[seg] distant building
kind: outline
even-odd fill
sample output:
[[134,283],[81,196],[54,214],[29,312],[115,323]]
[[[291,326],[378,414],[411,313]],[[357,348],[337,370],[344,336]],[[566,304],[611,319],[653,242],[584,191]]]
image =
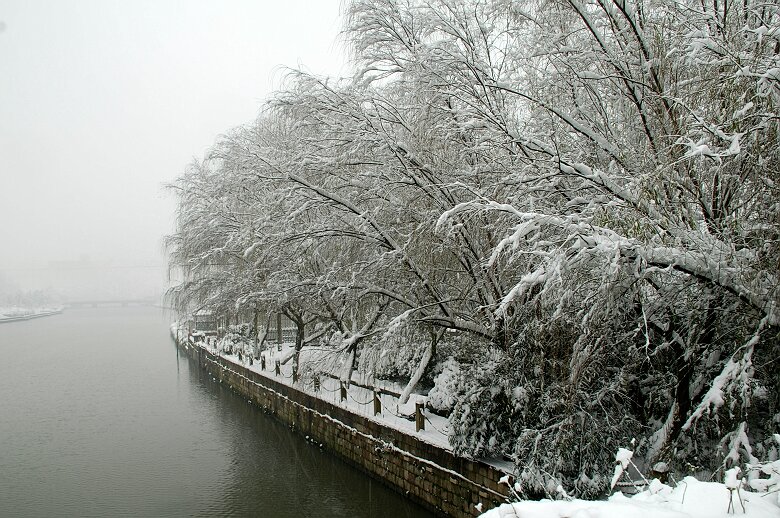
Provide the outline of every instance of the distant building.
[[297,328],[294,322],[285,315],[276,312],[275,317],[270,319],[270,324],[266,332],[266,341],[270,343],[291,343],[295,342],[297,334]]
[[211,311],[201,310],[192,315],[187,322],[188,331],[193,341],[199,341],[209,336],[218,336],[218,319]]
[[193,330],[196,331],[216,335],[218,330],[217,319],[215,315],[208,311],[199,311],[193,315],[193,319],[194,325]]

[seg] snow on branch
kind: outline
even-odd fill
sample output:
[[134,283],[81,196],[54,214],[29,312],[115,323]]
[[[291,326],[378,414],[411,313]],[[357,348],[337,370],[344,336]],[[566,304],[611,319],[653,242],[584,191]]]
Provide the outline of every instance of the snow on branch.
[[[687,430],[704,415],[716,411],[726,403],[726,394],[738,394],[744,406],[749,405],[751,393],[750,385],[753,373],[753,366],[752,357],[755,346],[760,339],[760,334],[769,321],[768,316],[763,318],[753,336],[729,358],[719,374],[715,378],[699,404],[685,422],[682,429]],[[731,408],[733,409],[736,401],[732,401]]]

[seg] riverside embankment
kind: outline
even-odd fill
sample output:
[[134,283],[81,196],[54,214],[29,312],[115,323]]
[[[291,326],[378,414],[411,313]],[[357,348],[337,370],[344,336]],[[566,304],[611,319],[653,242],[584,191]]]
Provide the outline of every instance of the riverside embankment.
[[296,431],[413,500],[442,516],[466,517],[480,515],[479,509],[486,510],[505,501],[508,488],[499,482],[504,473],[490,464],[457,456],[448,449],[328,401],[243,364],[234,357],[221,355],[197,344],[176,340],[181,349],[213,377]]

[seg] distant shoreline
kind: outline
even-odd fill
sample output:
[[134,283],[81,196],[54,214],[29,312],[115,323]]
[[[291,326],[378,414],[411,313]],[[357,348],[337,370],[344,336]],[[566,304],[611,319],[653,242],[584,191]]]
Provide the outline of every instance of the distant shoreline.
[[18,315],[0,315],[0,323],[7,323],[14,322],[23,321],[50,316],[62,313],[64,309],[58,309],[54,310],[49,310],[26,314]]

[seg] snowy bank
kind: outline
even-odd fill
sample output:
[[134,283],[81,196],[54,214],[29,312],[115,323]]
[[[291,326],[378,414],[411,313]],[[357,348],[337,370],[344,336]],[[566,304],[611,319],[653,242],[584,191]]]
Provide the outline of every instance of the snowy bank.
[[62,313],[63,309],[62,307],[43,308],[30,308],[14,306],[15,307],[0,307],[0,322],[13,322],[33,319]]
[[727,484],[699,481],[692,477],[686,477],[674,489],[654,479],[649,489],[630,497],[617,493],[605,501],[572,500],[568,501],[526,501],[510,504],[504,504],[481,515],[482,518],[673,518],[732,518],[736,516],[748,518],[780,518],[780,505],[777,492],[750,492],[740,489],[729,490]]
[[[476,512],[474,506],[480,501],[493,507],[508,498],[508,489],[499,481],[510,478],[504,472],[484,462],[456,456],[453,452],[431,443],[428,429],[413,434],[382,422],[386,417],[359,410],[361,392],[352,393],[353,389],[366,389],[350,385],[346,401],[333,402],[313,396],[306,388],[303,377],[292,384],[287,365],[281,373],[269,375],[257,361],[249,365],[205,342],[194,343],[181,337],[174,326],[172,332],[180,348],[216,381],[225,385],[252,404],[265,411],[309,440],[328,450],[437,513],[458,518],[472,518]],[[325,393],[329,382],[339,380],[322,379],[321,390]]]

